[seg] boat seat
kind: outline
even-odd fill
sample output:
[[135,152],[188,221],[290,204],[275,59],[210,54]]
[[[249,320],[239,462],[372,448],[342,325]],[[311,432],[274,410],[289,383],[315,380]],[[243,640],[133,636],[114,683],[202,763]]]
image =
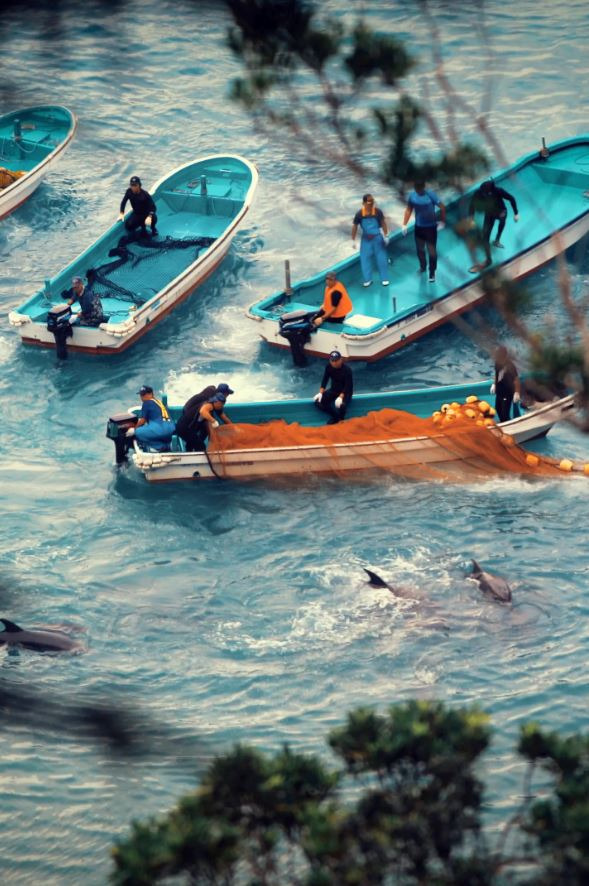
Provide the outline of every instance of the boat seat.
[[358,329],[366,330],[377,324],[382,323],[382,318],[379,318],[361,314],[355,313],[345,319],[345,325],[354,327]]
[[561,186],[576,187],[585,190],[589,188],[589,172],[577,171],[573,172],[569,170],[546,164],[536,165],[535,169],[539,177],[545,182],[551,184],[556,184]]
[[230,198],[196,194],[188,192],[164,191],[157,197],[161,197],[174,213],[180,212],[226,218],[232,218],[242,205],[241,201],[235,201]]

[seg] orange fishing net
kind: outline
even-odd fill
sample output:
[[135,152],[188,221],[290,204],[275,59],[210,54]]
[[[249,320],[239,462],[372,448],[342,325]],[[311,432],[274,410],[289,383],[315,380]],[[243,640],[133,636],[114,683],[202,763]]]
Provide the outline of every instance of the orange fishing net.
[[6,188],[19,178],[26,173],[23,171],[13,171],[8,169],[4,167],[0,167],[0,189]]
[[392,409],[383,409],[333,425],[308,427],[279,420],[261,424],[238,424],[221,426],[212,433],[208,448],[210,463],[217,474],[224,477],[260,477],[317,473],[346,474],[350,472],[377,469],[416,479],[463,480],[505,473],[550,477],[562,476],[572,472],[589,474],[589,467],[527,453],[497,427],[493,418],[494,410],[485,402],[470,396],[465,404],[446,404],[429,419],[418,418],[412,414]]

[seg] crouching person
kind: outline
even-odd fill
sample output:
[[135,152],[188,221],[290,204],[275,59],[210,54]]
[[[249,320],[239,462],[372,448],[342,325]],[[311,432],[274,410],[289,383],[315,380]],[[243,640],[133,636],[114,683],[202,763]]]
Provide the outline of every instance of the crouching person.
[[[334,424],[344,419],[353,395],[353,379],[351,369],[344,363],[341,353],[336,350],[330,353],[328,363],[325,368],[319,391],[314,398],[315,405],[330,416],[326,424]],[[330,386],[327,391],[328,383]]]
[[152,387],[143,385],[138,392],[142,402],[141,412],[136,426],[127,432],[127,436],[134,436],[142,447],[153,449],[157,451],[166,451],[170,448],[171,439],[175,431],[175,423],[171,420],[168,411],[161,401],[157,400],[154,396]]

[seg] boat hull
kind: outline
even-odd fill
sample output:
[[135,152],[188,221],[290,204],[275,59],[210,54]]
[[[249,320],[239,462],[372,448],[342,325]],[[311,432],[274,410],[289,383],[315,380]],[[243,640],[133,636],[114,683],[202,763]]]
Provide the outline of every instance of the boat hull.
[[[462,480],[470,474],[479,476],[489,466],[481,459],[460,459],[438,444],[435,436],[391,439],[386,441],[347,444],[317,445],[302,447],[278,447],[271,449],[229,450],[223,453],[223,469],[203,452],[188,453],[182,452],[154,453],[144,452],[135,444],[133,463],[151,483],[178,481],[191,481],[213,479],[225,473],[233,480],[248,480],[282,478],[298,478],[314,474],[336,475],[381,470],[420,480],[425,465],[431,474],[438,467],[446,477],[454,471]],[[498,426],[519,444],[545,435],[556,422],[562,420],[574,406],[574,396],[569,396],[542,405]],[[443,389],[445,394],[452,393],[452,389]]]
[[[70,119],[70,126],[62,141],[42,160],[24,175],[9,186],[0,190],[0,219],[4,218],[20,206],[34,193],[56,161],[64,154],[74,137],[77,129],[77,117],[67,109],[50,106],[41,106],[37,108],[31,108],[18,113],[24,120],[34,112],[40,114],[44,111],[49,113],[53,110],[60,111]],[[0,157],[0,165],[4,164]],[[13,117],[16,115],[12,114],[7,116]],[[0,117],[0,126],[3,119]]]

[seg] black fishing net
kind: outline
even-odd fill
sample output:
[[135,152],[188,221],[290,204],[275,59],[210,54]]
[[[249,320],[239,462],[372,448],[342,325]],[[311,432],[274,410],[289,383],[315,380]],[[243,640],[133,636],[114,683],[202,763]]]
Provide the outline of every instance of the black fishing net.
[[184,270],[197,260],[201,251],[208,248],[216,239],[209,237],[179,238],[167,237],[158,239],[149,236],[136,238],[122,237],[117,246],[110,250],[109,255],[114,260],[86,271],[88,282],[101,299],[109,297],[139,305],[143,304],[151,298]]

